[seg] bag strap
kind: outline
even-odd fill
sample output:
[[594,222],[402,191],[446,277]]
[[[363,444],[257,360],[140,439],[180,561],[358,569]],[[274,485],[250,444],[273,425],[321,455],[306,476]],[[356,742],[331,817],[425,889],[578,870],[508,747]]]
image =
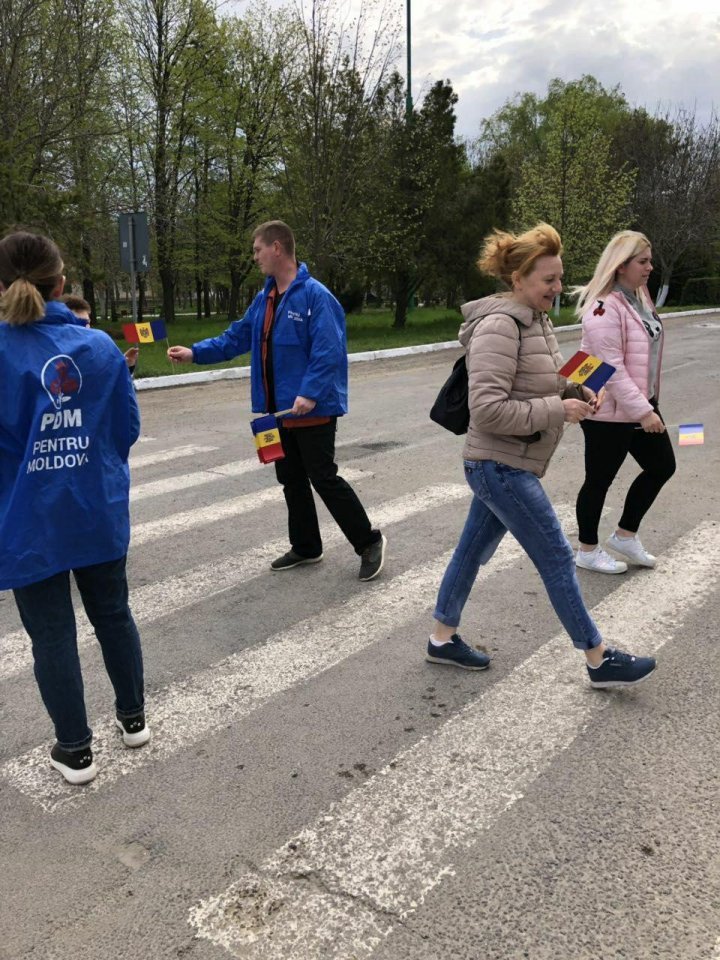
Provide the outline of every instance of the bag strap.
[[[522,336],[522,324],[517,318],[508,313],[504,313],[501,311],[497,311],[495,315],[504,316],[513,320],[518,329],[519,336],[518,343],[518,358],[520,354]],[[475,335],[477,328],[481,325],[478,323],[472,335],[471,340]],[[467,354],[467,347],[465,350],[465,357]]]

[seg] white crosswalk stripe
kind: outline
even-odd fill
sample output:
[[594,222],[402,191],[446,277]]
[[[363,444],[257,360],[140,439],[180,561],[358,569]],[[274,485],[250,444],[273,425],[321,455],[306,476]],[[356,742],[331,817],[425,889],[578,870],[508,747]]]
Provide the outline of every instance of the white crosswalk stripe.
[[[249,581],[253,578],[268,574],[269,562],[287,549],[287,542],[283,539],[252,548],[239,556],[228,556],[191,569],[179,575],[131,590],[131,605],[136,622],[142,626],[172,613],[179,614],[190,605],[201,602]],[[461,484],[442,484],[422,489],[392,501],[371,512],[375,525],[383,528],[403,521],[440,505],[469,497],[468,487]],[[4,636],[0,641],[0,680],[8,678],[31,666],[32,660],[29,640],[23,629]],[[78,642],[81,648],[94,641],[94,633],[80,608],[76,613],[78,620]],[[344,542],[343,534],[336,528],[331,528],[324,535],[324,547],[332,547]]]
[[203,471],[199,471],[133,485],[130,492],[130,501],[134,502],[156,496],[196,487],[230,478],[236,478],[250,472],[258,472],[264,468],[256,457],[252,460],[238,461],[220,465]]
[[130,462],[130,466],[133,470],[182,458],[215,451],[218,447],[212,446],[190,445],[185,445],[169,449],[143,454],[136,454],[131,451]]
[[[205,506],[175,513],[159,519],[138,524],[133,527],[131,542],[131,548],[178,533],[183,533],[206,524],[230,519],[259,508],[271,502],[282,503],[282,490],[276,482],[263,490],[225,500],[211,502]],[[350,482],[355,481],[366,475],[364,471],[355,469],[346,469],[342,475]]]
[[[229,657],[189,679],[173,685],[147,705],[154,734],[150,744],[138,752],[124,750],[114,729],[112,715],[96,721],[93,749],[108,761],[102,775],[80,792],[61,781],[46,762],[51,744],[45,743],[0,767],[0,774],[48,812],[84,803],[87,798],[113,781],[145,765],[172,756],[188,745],[248,715],[273,696],[325,671],[413,619],[434,600],[433,594],[453,552],[448,552],[373,588],[372,617],[368,617],[367,599],[363,594],[323,612],[322,619],[313,616],[274,636],[259,647]],[[505,538],[490,566],[481,569],[479,580],[504,570],[524,555],[516,540]],[[559,516],[566,520],[571,511],[565,507]],[[187,716],[194,717],[191,726],[182,720]]]
[[[266,468],[256,456],[250,459],[237,460],[200,470],[142,483],[133,483],[130,492],[130,502],[136,502],[151,497],[180,491],[221,481],[228,478],[236,478],[249,473],[262,473]],[[361,443],[359,440],[349,440],[337,445],[337,451]],[[185,450],[195,452],[211,451],[217,448],[194,447],[196,448],[178,448],[179,452]],[[132,466],[147,465],[147,461],[143,464],[139,463],[143,458],[139,457],[132,461]],[[178,452],[179,456],[184,456],[188,453]]]
[[[394,762],[330,809],[267,860],[257,873],[244,876],[222,894],[201,903],[189,916],[199,935],[247,960],[368,958],[396,925],[420,907],[428,893],[453,871],[453,856],[477,842],[479,833],[497,820],[564,749],[610,705],[613,697],[593,691],[581,680],[582,660],[562,633],[544,645],[504,679],[432,735],[400,754]],[[720,544],[715,527],[708,522],[691,531],[665,556],[652,576],[633,577],[592,610],[598,622],[613,617],[617,639],[641,654],[655,654],[709,596],[720,578]],[[438,803],[437,784],[442,783],[442,803]]]

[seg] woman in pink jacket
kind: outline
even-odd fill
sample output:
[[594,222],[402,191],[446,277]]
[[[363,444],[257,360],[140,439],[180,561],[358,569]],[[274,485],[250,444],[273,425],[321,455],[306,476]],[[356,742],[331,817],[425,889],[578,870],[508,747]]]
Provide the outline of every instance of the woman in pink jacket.
[[[603,252],[590,282],[580,290],[576,313],[582,316],[582,350],[616,366],[616,372],[607,384],[605,400],[595,417],[580,422],[585,438],[585,479],[576,503],[580,546],[575,559],[578,567],[607,574],[624,573],[628,562],[645,567],[654,567],[657,559],[645,550],[637,534],[641,522],[663,486],[675,471],[675,456],[658,405],[664,331],[647,293],[646,284],[652,270],[651,243],[641,232],[623,231],[614,236]],[[606,545],[625,559],[620,561],[603,550],[598,544],[598,526],[607,493],[628,453],[642,469],[628,490],[620,522]]]

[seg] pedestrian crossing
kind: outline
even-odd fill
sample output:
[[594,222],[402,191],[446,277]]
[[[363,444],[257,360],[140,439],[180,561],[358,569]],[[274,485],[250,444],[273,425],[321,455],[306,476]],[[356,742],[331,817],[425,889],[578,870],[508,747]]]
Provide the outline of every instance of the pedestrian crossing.
[[[272,541],[236,556],[229,556],[197,566],[184,573],[132,590],[132,610],[137,623],[141,627],[169,614],[176,613],[266,574],[270,561],[288,549],[285,539]],[[438,484],[395,499],[374,511],[374,523],[383,528],[402,522],[437,506],[468,498],[467,488],[460,484]],[[32,659],[25,631],[17,630],[0,638],[0,681],[31,667]],[[95,642],[94,633],[81,607],[76,611],[79,622],[78,641],[81,649]],[[333,547],[345,541],[339,530],[331,528],[324,535],[324,546]],[[257,508],[272,500],[273,489],[277,500],[278,488],[273,488],[261,499],[245,501],[246,510],[252,504]],[[133,533],[133,547],[138,542],[137,531],[143,529],[141,524]],[[173,528],[182,527],[176,517],[169,523]],[[346,479],[355,475],[351,472],[344,471]]]
[[[612,703],[612,696],[599,696],[578,682],[565,682],[577,669],[578,656],[562,632],[543,646],[477,702],[446,722],[435,734],[402,753],[363,786],[326,811],[267,860],[256,874],[243,876],[217,897],[206,900],[191,911],[190,918],[201,936],[248,960],[277,960],[296,955],[308,960],[369,957],[393,927],[421,907],[426,895],[453,870],[452,853],[477,842],[479,832],[488,829],[583,730],[597,728],[598,717]],[[655,655],[682,627],[685,618],[715,590],[720,576],[720,544],[714,524],[706,522],[681,539],[664,558],[661,570],[641,587],[645,608],[639,607],[639,586],[630,580],[592,610],[599,623],[612,617],[621,625],[618,642],[644,655]],[[258,915],[259,903],[264,921],[248,927],[248,917]],[[682,575],[689,564],[693,578]]]
[[[530,784],[613,704],[613,697],[591,691],[582,681],[582,660],[562,632],[547,639],[502,680],[481,685],[468,707],[389,761],[382,770],[323,811],[249,873],[238,870],[231,883],[195,889],[185,908],[194,935],[246,960],[324,960],[369,957],[400,922],[423,908],[426,897],[452,874],[454,858],[522,797]],[[388,569],[374,584],[313,609],[312,603],[256,644],[218,659],[210,651],[200,667],[149,694],[147,711],[154,738],[142,751],[124,750],[110,714],[91,717],[99,777],[82,790],[67,785],[47,763],[51,740],[27,745],[0,765],[0,784],[28,808],[28,817],[59,817],[100,804],[130,778],[140,794],[154,764],[177,764],[192,745],[211,742],[221,731],[248,720],[263,707],[320,676],[328,677],[351,657],[367,656],[398,631],[415,638],[420,660],[436,590],[451,555],[470,494],[455,469],[448,481],[434,482],[396,466],[403,492],[387,500],[382,467],[390,469],[393,453],[381,454],[371,472],[352,459],[340,471],[351,482],[361,481],[373,524],[388,530],[391,554],[395,533],[417,530],[422,547],[403,570]],[[133,508],[144,511],[133,528],[132,559],[143,570],[151,549],[179,553],[178,537],[196,541],[210,536],[214,525],[284,510],[283,495],[272,474],[252,459],[232,460],[230,450],[191,444],[133,455]],[[591,610],[597,621],[614,620],[613,640],[639,653],[655,652],[680,634],[688,614],[706,602],[718,585],[720,550],[715,526],[707,523],[688,530],[664,556],[655,572],[607,585],[613,591]],[[131,603],[146,649],[158,620],[169,616],[180,632],[191,609],[212,612],[212,600],[225,592],[254,584],[271,592],[286,575],[270,574],[268,562],[288,547],[284,537],[258,540],[198,562],[191,549],[176,571],[131,589]],[[0,683],[10,705],[16,680],[30,681],[32,665],[28,640],[3,611],[0,644]],[[477,580],[501,582],[523,562],[524,553],[509,536]],[[339,531],[326,519],[322,522],[327,561],[317,571],[323,579],[335,577],[334,554],[349,549]],[[443,539],[430,543],[421,536],[426,522],[444,510],[452,514]],[[81,653],[95,642],[91,628],[80,612],[78,636]],[[563,503],[557,512],[567,532],[574,530],[573,504]],[[168,495],[192,496],[193,491],[204,492],[199,507],[162,499]],[[207,453],[223,460],[219,465],[194,469]],[[248,925],[248,915],[265,919]],[[155,504],[159,515],[146,520]]]

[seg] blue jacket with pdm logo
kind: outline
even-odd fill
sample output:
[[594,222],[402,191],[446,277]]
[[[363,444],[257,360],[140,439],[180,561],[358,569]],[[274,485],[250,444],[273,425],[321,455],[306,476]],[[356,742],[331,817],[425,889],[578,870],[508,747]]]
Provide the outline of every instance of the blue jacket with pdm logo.
[[[309,416],[340,416],[347,413],[348,369],[345,318],[341,305],[325,286],[310,276],[306,265],[301,263],[295,279],[282,297],[277,307],[272,335],[272,348],[275,400],[277,410],[290,409],[298,395],[317,401]],[[215,363],[251,352],[251,396],[253,412],[264,413],[268,408],[264,384],[261,354],[263,326],[268,295],[276,281],[269,277],[263,289],[255,298],[242,319],[234,321],[222,335],[195,343],[192,348],[194,362],[200,364]]]
[[0,323],[0,590],[20,587],[41,581],[59,572],[117,559],[126,554],[130,540],[128,451],[139,435],[140,417],[133,387],[122,353],[105,333],[79,326],[71,321],[69,308],[58,302],[49,302],[43,320],[22,326]]

